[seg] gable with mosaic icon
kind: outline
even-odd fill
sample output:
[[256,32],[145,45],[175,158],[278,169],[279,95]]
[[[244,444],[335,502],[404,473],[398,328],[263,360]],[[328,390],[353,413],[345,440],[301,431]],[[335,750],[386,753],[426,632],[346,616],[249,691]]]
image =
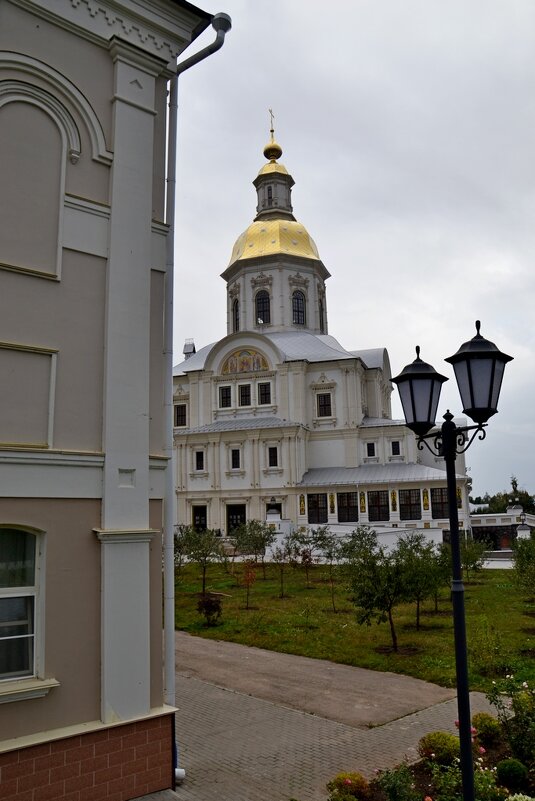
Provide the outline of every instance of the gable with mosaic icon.
[[249,349],[241,349],[235,351],[228,356],[223,363],[221,370],[221,374],[225,375],[229,374],[248,373],[252,372],[265,371],[270,369],[267,360],[263,354],[255,350]]

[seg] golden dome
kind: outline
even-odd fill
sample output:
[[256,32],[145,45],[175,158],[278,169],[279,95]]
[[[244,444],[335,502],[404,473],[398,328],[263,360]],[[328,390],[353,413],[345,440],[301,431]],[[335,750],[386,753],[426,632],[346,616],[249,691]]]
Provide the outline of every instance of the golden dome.
[[280,173],[285,175],[289,175],[289,174],[285,166],[274,161],[271,161],[266,164],[259,170],[258,175],[259,176],[271,173]]
[[256,257],[280,254],[297,256],[310,259],[320,260],[319,253],[313,240],[300,222],[284,219],[271,219],[254,221],[238,238],[234,246],[229,264],[233,265],[237,261]]

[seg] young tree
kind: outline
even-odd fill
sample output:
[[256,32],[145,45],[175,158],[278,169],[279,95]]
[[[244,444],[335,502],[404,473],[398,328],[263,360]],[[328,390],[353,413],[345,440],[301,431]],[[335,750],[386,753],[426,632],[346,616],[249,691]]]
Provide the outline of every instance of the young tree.
[[316,560],[317,542],[314,529],[309,530],[305,527],[301,527],[292,533],[291,540],[292,551],[291,558],[292,563],[296,565],[300,564],[304,569],[306,580],[306,587],[310,589],[310,569]]
[[435,586],[433,570],[436,559],[435,545],[427,540],[423,532],[410,532],[400,536],[397,546],[397,550],[406,574],[406,601],[416,601],[416,629],[420,630],[420,615],[421,603],[433,594]]
[[183,537],[182,544],[186,556],[188,560],[198,564],[201,570],[202,582],[202,596],[206,595],[206,583],[207,571],[210,564],[216,561],[221,561],[224,557],[224,552],[221,540],[213,530],[207,529],[203,531],[199,531],[190,526],[183,526],[181,536]]
[[243,571],[242,582],[246,589],[246,609],[249,610],[250,591],[256,580],[255,562],[248,560],[243,564]]
[[342,555],[342,544],[339,537],[331,532],[328,525],[323,525],[313,530],[313,535],[315,546],[319,552],[321,557],[328,567],[328,575],[330,587],[331,601],[333,612],[337,612],[335,600],[335,579],[339,561]]
[[432,592],[434,599],[434,611],[438,613],[438,597],[440,589],[451,585],[452,569],[451,549],[449,544],[445,543],[441,543],[436,547],[435,554],[435,560],[431,567],[431,577],[433,588]]
[[284,537],[280,544],[273,548],[272,553],[273,562],[278,566],[280,583],[280,589],[279,598],[285,598],[284,577],[286,568],[294,554],[294,547],[291,534]]
[[470,536],[462,539],[460,544],[461,556],[461,564],[468,582],[471,573],[474,574],[481,571],[483,569],[485,558],[485,553],[489,547],[486,542],[476,541]]
[[357,621],[369,625],[374,617],[377,623],[388,621],[394,651],[398,652],[398,643],[393,616],[393,609],[406,598],[407,590],[406,571],[398,549],[389,552],[382,546],[378,544],[377,535],[369,530],[363,530],[360,536],[355,532],[349,552],[350,556],[348,563],[350,574],[350,584],[353,594],[353,600],[357,608]]
[[271,546],[276,538],[276,531],[267,523],[255,520],[249,520],[233,531],[231,540],[235,550],[240,553],[253,556],[256,562],[260,561],[264,580],[266,579],[266,571],[265,558],[266,552]]

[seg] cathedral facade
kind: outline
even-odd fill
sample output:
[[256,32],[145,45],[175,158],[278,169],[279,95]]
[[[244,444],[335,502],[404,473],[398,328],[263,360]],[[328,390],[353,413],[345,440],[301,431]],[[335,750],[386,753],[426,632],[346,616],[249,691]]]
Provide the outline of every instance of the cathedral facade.
[[[236,240],[227,269],[221,274],[227,286],[227,335],[197,351],[191,339],[184,348],[185,360],[174,368],[174,426],[177,523],[218,530],[224,537],[236,526],[248,520],[279,520],[279,527],[327,524],[343,533],[360,524],[373,526],[380,534],[394,534],[403,528],[429,530],[427,535],[440,542],[449,523],[444,461],[417,449],[415,437],[402,421],[392,419],[390,396],[392,391],[390,363],[386,349],[347,350],[329,333],[326,282],[330,275],[305,227],[294,217],[291,195],[294,180],[279,160],[283,152],[272,133],[263,153],[267,160],[254,181],[257,194],[256,218]],[[458,502],[461,529],[470,526],[465,468],[462,456],[458,463]]]

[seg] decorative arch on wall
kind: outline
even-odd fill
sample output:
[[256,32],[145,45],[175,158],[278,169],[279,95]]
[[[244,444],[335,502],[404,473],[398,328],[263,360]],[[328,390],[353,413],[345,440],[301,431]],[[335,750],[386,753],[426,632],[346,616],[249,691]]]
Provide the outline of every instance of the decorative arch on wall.
[[[113,153],[107,149],[104,132],[97,116],[91,105],[82,93],[63,75],[45,63],[29,56],[9,51],[0,51],[0,67],[2,71],[11,70],[29,77],[29,84],[19,83],[31,87],[35,92],[37,96],[51,93],[58,107],[63,107],[62,114],[73,119],[65,107],[63,108],[64,104],[71,105],[85,125],[90,138],[93,160],[108,165],[113,162]],[[34,79],[39,79],[48,84],[49,93],[37,87]],[[60,119],[61,115],[55,118]]]
[[271,370],[270,366],[265,356],[258,351],[250,348],[244,349],[243,348],[234,351],[226,357],[221,366],[220,374],[227,375],[264,371]]
[[68,111],[55,97],[39,87],[22,82],[15,81],[0,81],[0,108],[11,102],[26,102],[39,108],[49,115],[59,128],[66,146],[69,159],[74,165],[78,162],[81,152],[81,143],[79,131],[72,116]]

